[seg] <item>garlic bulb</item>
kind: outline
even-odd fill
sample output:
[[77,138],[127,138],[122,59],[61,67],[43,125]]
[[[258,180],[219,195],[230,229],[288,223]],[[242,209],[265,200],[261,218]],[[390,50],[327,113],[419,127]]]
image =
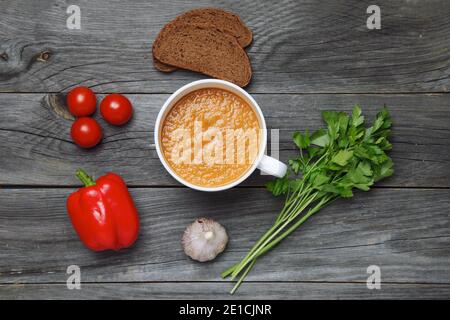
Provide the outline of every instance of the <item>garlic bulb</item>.
[[190,225],[186,229],[183,236],[182,241],[184,252],[190,257],[195,260],[202,262],[213,260],[216,256],[224,250],[228,241],[228,236],[224,227],[210,218],[198,218]]

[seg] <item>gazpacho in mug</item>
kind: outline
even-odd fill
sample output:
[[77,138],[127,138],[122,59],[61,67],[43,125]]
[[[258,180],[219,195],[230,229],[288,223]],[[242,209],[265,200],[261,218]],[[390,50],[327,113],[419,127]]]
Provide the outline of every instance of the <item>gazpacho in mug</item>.
[[257,114],[249,104],[240,97],[230,91],[219,88],[202,88],[194,91],[181,98],[168,112],[161,127],[160,140],[163,155],[169,165],[177,175],[192,184],[204,187],[217,187],[226,185],[241,178],[252,166],[259,154],[261,127]]

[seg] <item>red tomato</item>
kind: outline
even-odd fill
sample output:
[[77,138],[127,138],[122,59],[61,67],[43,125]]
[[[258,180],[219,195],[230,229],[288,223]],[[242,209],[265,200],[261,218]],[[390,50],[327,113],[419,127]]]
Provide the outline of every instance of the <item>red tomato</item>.
[[102,129],[98,122],[94,119],[89,117],[81,117],[74,121],[71,128],[71,136],[74,142],[79,146],[85,148],[90,148],[95,146],[101,141],[102,137]]
[[69,110],[73,115],[79,117],[83,117],[88,116],[94,113],[96,109],[96,103],[97,103],[95,94],[92,90],[86,87],[76,87],[70,91],[67,95],[67,99],[66,99]]
[[101,114],[105,120],[109,123],[113,125],[122,125],[126,123],[131,119],[133,111],[132,105],[130,101],[124,96],[120,94],[109,94],[101,101],[100,106],[100,110]]

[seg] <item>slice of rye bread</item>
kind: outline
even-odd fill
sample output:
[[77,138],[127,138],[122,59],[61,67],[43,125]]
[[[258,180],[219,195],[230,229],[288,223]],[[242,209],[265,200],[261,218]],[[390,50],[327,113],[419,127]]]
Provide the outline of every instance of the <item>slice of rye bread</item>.
[[153,53],[156,59],[166,64],[180,68],[200,72],[213,77],[226,80],[234,83],[242,87],[246,86],[250,81],[252,74],[250,62],[246,53],[234,37],[214,29],[204,28],[198,26],[179,24],[163,28],[153,45]]
[[[228,34],[235,37],[240,45],[244,48],[248,46],[252,41],[252,32],[236,14],[217,8],[197,8],[189,11],[177,17],[165,27],[169,27],[178,24],[190,24],[204,28],[211,28]],[[165,72],[172,72],[176,70],[176,67],[165,64],[153,57],[154,65],[157,70]]]

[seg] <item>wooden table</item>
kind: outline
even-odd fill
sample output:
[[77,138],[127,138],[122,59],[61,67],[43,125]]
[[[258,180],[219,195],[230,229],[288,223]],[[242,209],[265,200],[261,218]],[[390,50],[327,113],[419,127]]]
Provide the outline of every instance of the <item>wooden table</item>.
[[[266,1],[147,1],[25,1],[0,0],[0,298],[137,298],[154,299],[203,298],[333,299],[351,298],[450,298],[450,2],[446,0],[418,1],[302,0]],[[349,111],[354,104],[360,104],[370,121],[382,105],[389,106],[394,120],[392,157],[395,163],[395,174],[368,193],[359,192],[353,199],[336,202],[315,216],[273,251],[260,260],[236,295],[229,295],[232,284],[220,279],[219,273],[243,257],[246,251],[271,224],[282,203],[263,188],[269,177],[255,174],[239,187],[220,193],[202,193],[182,187],[164,170],[156,154],[152,134],[156,116],[165,99],[180,86],[204,76],[184,71],[167,74],[157,72],[152,66],[151,45],[159,29],[178,14],[192,8],[207,5],[221,7],[239,14],[253,31],[255,40],[248,51],[254,71],[252,83],[247,89],[261,105],[269,128],[280,130],[280,158],[285,161],[296,153],[290,138],[294,131],[321,127],[320,111],[327,109]],[[139,240],[133,248],[117,253],[107,252],[95,253],[85,249],[72,228],[66,213],[65,202],[68,195],[80,185],[73,174],[79,166],[97,177],[108,171],[118,172],[127,181],[140,213],[142,225]],[[101,95],[117,91],[126,94],[135,106],[135,117],[129,125],[119,128],[106,125],[103,143],[93,150],[82,150],[74,145],[69,134],[71,122],[53,110],[55,103],[70,89],[79,85],[88,86]],[[183,253],[179,242],[184,228],[198,216],[214,217],[226,227],[231,239],[227,251],[213,262],[202,264],[191,261]],[[66,28],[67,6],[77,3],[81,9],[81,31]],[[366,9],[371,3],[381,7],[381,30],[368,30]],[[67,290],[68,265],[78,265],[81,269],[81,290]],[[381,290],[369,290],[366,285],[370,264],[381,267]]]

